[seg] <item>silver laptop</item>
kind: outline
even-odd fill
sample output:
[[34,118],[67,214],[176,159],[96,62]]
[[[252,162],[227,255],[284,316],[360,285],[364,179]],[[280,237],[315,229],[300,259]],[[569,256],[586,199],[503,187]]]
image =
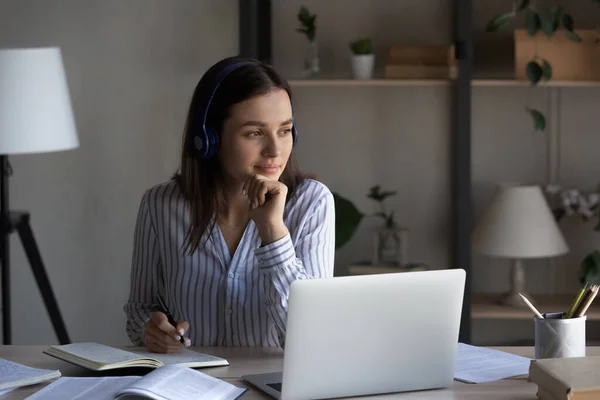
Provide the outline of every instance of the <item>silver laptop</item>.
[[290,287],[288,315],[284,353],[283,372],[245,375],[243,379],[277,399],[318,399],[420,390],[447,387],[452,384],[465,282],[465,272],[462,268],[374,275],[339,277],[315,280],[296,280]]

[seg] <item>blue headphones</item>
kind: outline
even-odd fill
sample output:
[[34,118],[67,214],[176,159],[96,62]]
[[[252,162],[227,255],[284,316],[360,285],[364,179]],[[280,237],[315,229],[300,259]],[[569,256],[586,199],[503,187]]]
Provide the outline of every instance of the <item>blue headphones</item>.
[[[206,126],[208,112],[212,101],[218,88],[227,75],[236,69],[244,65],[255,64],[250,61],[244,61],[242,62],[237,62],[229,65],[219,72],[215,80],[216,83],[205,105],[201,129],[194,132],[192,145],[197,157],[201,159],[209,159],[217,153],[220,143],[220,138],[218,133],[211,128]],[[297,141],[297,131],[293,115],[292,117],[293,123],[292,130],[293,144],[295,145]]]

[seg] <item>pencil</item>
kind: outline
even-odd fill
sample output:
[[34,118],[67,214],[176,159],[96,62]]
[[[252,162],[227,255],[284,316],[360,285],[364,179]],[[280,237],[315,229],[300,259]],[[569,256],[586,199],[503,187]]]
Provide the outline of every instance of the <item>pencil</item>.
[[586,302],[582,305],[581,309],[578,314],[577,317],[583,317],[587,311],[596,296],[598,292],[600,287],[597,285],[593,285],[591,289],[590,288],[590,293]]
[[519,294],[519,295],[530,309],[531,309],[538,318],[543,319],[544,319],[543,315],[539,312],[527,298],[520,293]]
[[565,317],[566,318],[570,318],[572,317],[574,312],[580,301],[588,286],[587,282],[584,287],[580,289],[577,295],[567,313]]

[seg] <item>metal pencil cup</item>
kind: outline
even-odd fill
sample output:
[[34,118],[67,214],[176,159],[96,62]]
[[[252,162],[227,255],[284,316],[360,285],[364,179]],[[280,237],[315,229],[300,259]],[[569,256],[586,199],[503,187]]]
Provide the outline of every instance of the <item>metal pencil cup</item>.
[[562,313],[546,313],[543,320],[534,316],[535,328],[535,359],[550,358],[583,357],[586,355],[586,316],[575,318],[562,319]]

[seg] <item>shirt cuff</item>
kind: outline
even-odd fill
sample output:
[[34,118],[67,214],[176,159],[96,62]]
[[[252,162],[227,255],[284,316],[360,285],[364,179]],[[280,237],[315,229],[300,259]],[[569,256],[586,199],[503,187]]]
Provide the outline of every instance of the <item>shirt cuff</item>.
[[256,249],[255,254],[259,261],[259,266],[261,270],[266,270],[273,269],[284,266],[296,256],[294,247],[289,232],[286,236],[276,241]]

